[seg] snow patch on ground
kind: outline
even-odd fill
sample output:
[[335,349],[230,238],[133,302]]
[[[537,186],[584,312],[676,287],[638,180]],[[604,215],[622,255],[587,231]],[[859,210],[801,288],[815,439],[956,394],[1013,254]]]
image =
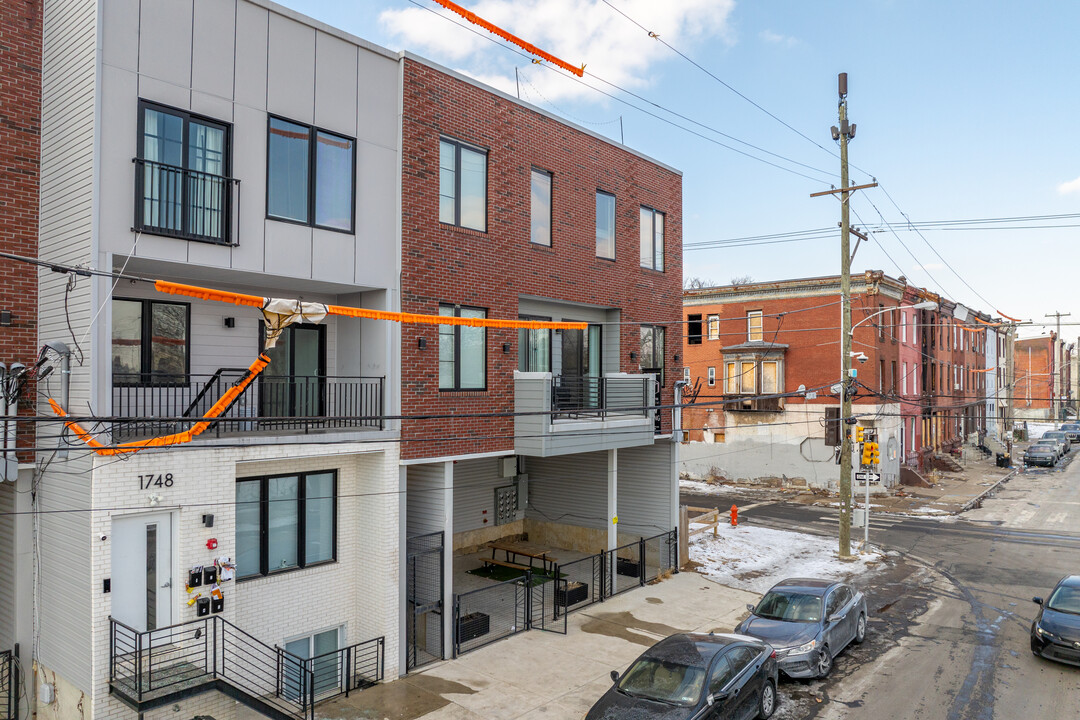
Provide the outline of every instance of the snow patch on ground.
[[864,573],[883,562],[884,556],[878,551],[856,556],[854,561],[841,561],[837,554],[837,539],[746,525],[734,527],[721,525],[717,538],[708,533],[692,538],[689,549],[690,559],[700,565],[699,571],[710,579],[724,585],[760,593],[764,593],[780,580],[792,577],[847,579]]
[[680,490],[700,494],[718,494],[731,489],[726,486],[691,480],[681,479],[679,483]]

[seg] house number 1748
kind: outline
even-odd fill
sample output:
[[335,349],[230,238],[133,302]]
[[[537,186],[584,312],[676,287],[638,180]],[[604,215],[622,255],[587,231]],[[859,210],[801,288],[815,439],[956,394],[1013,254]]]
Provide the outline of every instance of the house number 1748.
[[141,490],[149,489],[153,487],[172,487],[174,482],[172,473],[160,474],[138,475]]

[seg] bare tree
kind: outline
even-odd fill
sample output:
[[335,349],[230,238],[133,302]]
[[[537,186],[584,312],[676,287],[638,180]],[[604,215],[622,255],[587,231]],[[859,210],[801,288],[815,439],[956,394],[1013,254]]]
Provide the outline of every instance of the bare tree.
[[701,289],[710,287],[714,287],[717,285],[712,279],[705,279],[695,276],[684,279],[684,290],[690,290]]
[[736,276],[731,278],[730,283],[732,286],[736,286],[746,284],[753,283],[754,279],[751,275],[747,274],[748,275]]

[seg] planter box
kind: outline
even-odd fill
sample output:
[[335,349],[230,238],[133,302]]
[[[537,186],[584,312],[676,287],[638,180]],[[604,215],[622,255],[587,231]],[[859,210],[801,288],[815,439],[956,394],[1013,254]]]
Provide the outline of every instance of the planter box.
[[624,558],[617,558],[616,567],[616,574],[632,577],[640,577],[640,567],[639,562]]
[[567,607],[587,600],[589,596],[589,587],[586,583],[573,582],[566,584],[565,589],[555,589],[555,603],[560,606]]
[[459,643],[480,637],[487,634],[490,628],[490,619],[488,614],[480,612],[475,612],[460,617],[458,621],[457,634]]

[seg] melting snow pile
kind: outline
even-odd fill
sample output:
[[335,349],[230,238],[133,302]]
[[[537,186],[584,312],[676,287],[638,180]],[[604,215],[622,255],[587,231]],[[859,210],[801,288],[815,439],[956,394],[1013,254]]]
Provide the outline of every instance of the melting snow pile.
[[[699,571],[712,580],[725,585],[762,593],[784,578],[799,577],[842,579],[861,574],[883,562],[883,555],[876,551],[862,555],[855,554],[855,561],[840,561],[837,552],[838,539],[746,525],[734,527],[721,525],[717,537],[713,537],[711,530],[692,538],[689,549],[690,559],[700,565]],[[859,544],[853,539],[853,553]]]

